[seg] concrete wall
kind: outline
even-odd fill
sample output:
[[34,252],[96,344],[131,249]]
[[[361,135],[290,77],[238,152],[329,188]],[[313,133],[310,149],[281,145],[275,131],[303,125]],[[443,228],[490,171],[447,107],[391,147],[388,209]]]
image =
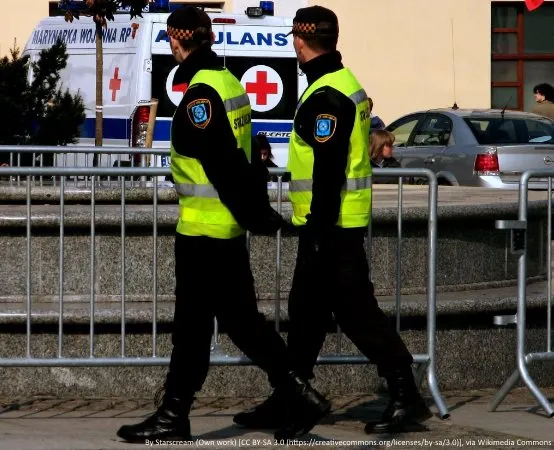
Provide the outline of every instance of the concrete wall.
[[[490,38],[491,2],[479,0],[352,0],[340,2],[335,0],[311,0],[310,4],[319,4],[333,9],[339,17],[340,32],[339,47],[346,65],[350,66],[374,101],[376,113],[387,123],[401,115],[415,110],[451,106],[455,99],[460,107],[490,107]],[[455,54],[455,71],[453,65],[453,49]],[[452,40],[452,23],[455,31]],[[454,72],[456,89],[454,92]]]
[[16,38],[17,44],[22,51],[25,46],[26,42],[37,23],[42,19],[48,15],[48,0],[2,0],[1,4],[0,19],[0,57],[6,56],[13,45]]

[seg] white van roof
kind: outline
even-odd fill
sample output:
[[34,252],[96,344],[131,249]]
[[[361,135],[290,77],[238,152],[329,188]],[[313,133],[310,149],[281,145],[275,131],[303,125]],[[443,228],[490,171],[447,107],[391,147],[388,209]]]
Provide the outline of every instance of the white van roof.
[[[214,23],[217,23],[218,19],[234,19],[236,25],[265,26],[292,26],[292,18],[272,16],[250,17],[244,14],[208,13]],[[143,17],[136,17],[131,19],[129,14],[125,13],[120,13],[115,15],[113,21],[108,21],[108,29],[111,24],[120,24],[134,22],[140,23],[145,22],[166,23],[169,13],[143,13]],[[84,16],[79,19],[75,19],[72,23],[66,22],[64,16],[54,16],[45,18],[38,23],[37,28],[45,27],[54,25],[58,26],[65,25],[69,27],[85,23],[89,26],[93,18]]]

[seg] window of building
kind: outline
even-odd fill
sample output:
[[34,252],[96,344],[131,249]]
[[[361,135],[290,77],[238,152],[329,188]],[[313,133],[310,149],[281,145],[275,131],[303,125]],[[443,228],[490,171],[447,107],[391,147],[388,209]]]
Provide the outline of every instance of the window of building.
[[538,9],[531,12],[526,9],[523,2],[509,3],[496,2],[492,3],[492,18],[491,51],[492,55],[491,72],[491,104],[493,108],[505,108],[529,111],[534,107],[533,87],[541,83],[547,83],[554,84],[554,5],[545,3]]

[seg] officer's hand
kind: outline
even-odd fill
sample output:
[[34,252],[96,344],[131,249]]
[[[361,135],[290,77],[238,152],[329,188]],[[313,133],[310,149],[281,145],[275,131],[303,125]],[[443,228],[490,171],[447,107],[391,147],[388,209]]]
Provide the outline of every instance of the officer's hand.
[[310,213],[309,215],[308,213],[306,226],[309,233],[313,238],[319,241],[324,241],[332,238],[333,234],[337,227],[333,225],[329,225],[327,224],[314,221]]
[[273,234],[277,232],[282,226],[286,225],[286,223],[282,216],[269,206],[266,210],[258,219],[253,221],[248,228],[252,233],[259,234]]
[[335,226],[331,225],[326,225],[318,223],[312,220],[308,213],[307,220],[306,228],[307,236],[307,241],[311,248],[312,252],[319,254],[326,248],[329,247],[329,243],[333,238],[333,234],[336,228]]

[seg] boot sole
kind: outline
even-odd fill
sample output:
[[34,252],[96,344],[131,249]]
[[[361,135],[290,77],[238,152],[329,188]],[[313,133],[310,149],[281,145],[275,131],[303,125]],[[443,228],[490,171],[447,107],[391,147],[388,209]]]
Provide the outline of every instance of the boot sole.
[[118,431],[117,436],[127,443],[136,444],[145,444],[147,440],[151,442],[157,440],[172,440],[179,441],[194,442],[191,436],[176,435],[170,434],[163,434],[152,436],[140,438],[126,437],[119,434]]
[[320,420],[328,414],[331,408],[331,402],[326,402],[326,405],[324,409],[319,411],[307,422],[300,424],[298,423],[294,424],[292,429],[288,430],[280,430],[276,432],[274,437],[278,441],[285,441],[289,439],[294,439],[302,436],[310,432],[317,424]]
[[380,422],[368,423],[365,428],[365,432],[368,434],[390,434],[404,432],[417,432],[428,431],[430,430],[422,423],[434,416],[431,411],[427,410],[417,417],[406,420],[401,420],[397,422],[392,421],[385,423]]
[[264,424],[254,424],[256,425],[240,423],[234,420],[233,421],[234,423],[237,427],[246,429],[257,430],[276,430],[284,427],[288,424],[285,422],[276,422]]

